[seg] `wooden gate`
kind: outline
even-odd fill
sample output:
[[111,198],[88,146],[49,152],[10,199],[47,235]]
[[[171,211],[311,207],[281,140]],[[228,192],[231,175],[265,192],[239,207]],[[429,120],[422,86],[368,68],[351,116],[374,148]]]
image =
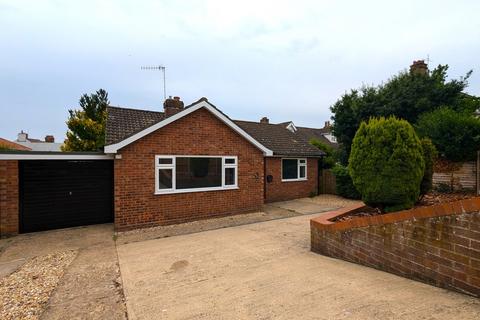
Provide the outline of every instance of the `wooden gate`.
[[331,169],[323,169],[321,173],[320,180],[319,179],[320,189],[319,187],[320,194],[336,194],[336,182],[335,177]]

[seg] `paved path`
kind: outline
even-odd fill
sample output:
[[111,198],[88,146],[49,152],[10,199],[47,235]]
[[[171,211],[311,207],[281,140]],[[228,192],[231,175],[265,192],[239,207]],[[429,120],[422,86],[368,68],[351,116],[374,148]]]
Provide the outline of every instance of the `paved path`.
[[174,237],[127,244],[117,247],[127,303],[129,319],[450,319],[480,319],[480,301],[476,299],[382,272],[309,252],[309,215]]

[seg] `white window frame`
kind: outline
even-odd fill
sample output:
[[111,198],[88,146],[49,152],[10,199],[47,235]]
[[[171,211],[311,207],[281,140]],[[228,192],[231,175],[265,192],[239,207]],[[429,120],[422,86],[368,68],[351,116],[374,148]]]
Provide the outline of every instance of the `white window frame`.
[[[238,156],[226,156],[204,155],[155,155],[155,189],[154,194],[165,194],[182,193],[197,192],[214,191],[238,189]],[[222,178],[221,176],[222,185],[217,187],[194,188],[184,189],[176,189],[176,158],[184,158],[182,157],[193,158],[222,158]],[[168,169],[172,170],[172,188],[168,189],[159,189],[159,169]],[[235,168],[235,184],[231,185],[225,185],[225,174],[226,168]],[[172,159],[172,164],[159,164],[159,159]],[[234,163],[226,163],[226,159],[235,159]]]
[[[307,169],[308,166],[307,163],[308,162],[307,158],[281,158],[281,172],[280,172],[282,180],[280,181],[285,182],[300,181],[304,181],[308,180],[308,176]],[[284,179],[283,176],[283,160],[297,160],[297,178],[291,179]],[[300,177],[300,167],[304,167],[305,169],[305,177]],[[303,163],[300,162],[303,161]]]

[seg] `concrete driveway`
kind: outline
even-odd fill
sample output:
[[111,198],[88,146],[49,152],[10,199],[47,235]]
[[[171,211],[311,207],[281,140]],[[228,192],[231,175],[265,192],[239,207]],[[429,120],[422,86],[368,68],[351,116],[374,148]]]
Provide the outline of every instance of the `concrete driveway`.
[[117,245],[129,319],[450,319],[480,319],[480,301],[474,298],[437,288],[372,269],[314,254],[309,251],[309,219],[313,216],[299,216],[290,218],[161,239]]
[[89,226],[25,234],[14,237],[0,240],[0,279],[21,267],[24,262],[35,256],[43,256],[55,252],[74,251],[76,255],[72,263],[68,266],[43,311],[40,319],[126,319],[126,312],[124,304],[114,239],[113,238],[113,225],[108,224]]

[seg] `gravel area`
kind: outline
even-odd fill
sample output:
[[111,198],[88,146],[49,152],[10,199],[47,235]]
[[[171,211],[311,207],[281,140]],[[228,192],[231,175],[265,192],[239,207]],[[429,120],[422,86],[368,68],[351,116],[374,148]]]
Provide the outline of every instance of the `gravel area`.
[[0,319],[4,320],[15,319],[39,319],[53,291],[62,277],[66,269],[74,259],[76,255],[76,251],[62,251],[32,258],[29,260],[15,272],[5,277],[0,280]]
[[323,194],[318,196],[310,198],[303,198],[299,200],[304,201],[310,201],[316,204],[321,205],[327,207],[333,207],[340,208],[357,204],[361,202],[361,200],[356,200],[344,198],[336,195],[327,194]]

